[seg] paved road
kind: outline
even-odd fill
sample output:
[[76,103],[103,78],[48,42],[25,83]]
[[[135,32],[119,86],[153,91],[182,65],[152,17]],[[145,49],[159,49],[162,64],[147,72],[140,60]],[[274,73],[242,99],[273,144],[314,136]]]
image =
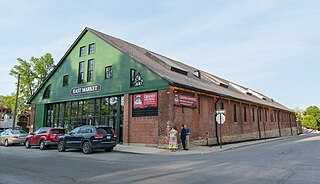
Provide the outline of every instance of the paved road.
[[71,150],[64,153],[60,153],[54,149],[46,150],[42,151],[36,148],[28,150],[22,146],[8,147],[0,147],[0,183],[8,184],[12,183],[48,183],[150,183],[154,184],[159,183],[222,183],[231,184],[235,183],[270,184],[299,184],[303,183],[314,184],[320,184],[320,135],[315,134],[309,135],[299,136],[287,139],[260,144],[217,153],[213,153],[198,155],[142,155],[122,153],[117,152],[107,153],[100,151],[90,155],[86,155],[76,150]]

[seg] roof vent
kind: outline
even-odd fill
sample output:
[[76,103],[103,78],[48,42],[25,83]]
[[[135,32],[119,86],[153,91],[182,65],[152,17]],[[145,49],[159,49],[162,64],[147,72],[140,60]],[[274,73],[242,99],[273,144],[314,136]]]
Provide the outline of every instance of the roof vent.
[[181,74],[186,75],[188,74],[188,72],[174,67],[170,67],[172,68],[170,70]]
[[228,88],[229,86],[223,83],[220,83],[219,86],[221,86],[225,88]]
[[266,97],[261,98],[264,100],[267,100]]
[[195,70],[197,71],[194,71],[194,76],[198,78],[201,78],[201,74],[199,70]]
[[252,94],[253,93],[247,92],[246,93],[246,94],[251,96]]

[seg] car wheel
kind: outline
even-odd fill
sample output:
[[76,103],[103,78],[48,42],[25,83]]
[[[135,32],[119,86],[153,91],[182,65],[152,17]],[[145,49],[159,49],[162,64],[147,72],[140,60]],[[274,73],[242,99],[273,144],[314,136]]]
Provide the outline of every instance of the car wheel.
[[92,149],[90,144],[88,143],[90,142],[84,142],[82,148],[83,153],[86,154],[92,153]]
[[41,140],[40,143],[40,150],[45,150],[46,148],[46,146],[44,140]]
[[61,152],[65,152],[66,150],[66,149],[65,145],[63,141],[59,141],[58,146],[58,151]]
[[113,151],[113,147],[109,148],[106,148],[105,151],[108,152],[112,152]]
[[7,147],[9,146],[9,143],[7,139],[6,139],[4,143],[4,146]]
[[29,140],[26,140],[25,144],[25,148],[30,149],[28,148],[32,148],[31,147]]

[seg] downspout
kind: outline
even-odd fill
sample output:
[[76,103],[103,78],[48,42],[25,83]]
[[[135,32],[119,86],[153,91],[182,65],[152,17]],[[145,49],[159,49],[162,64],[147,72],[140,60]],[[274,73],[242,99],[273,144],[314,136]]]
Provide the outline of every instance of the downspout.
[[[214,114],[215,127],[217,128],[215,128],[216,134],[217,144],[220,144],[220,142],[218,134],[218,124],[215,117],[216,115],[215,111]],[[217,97],[219,97],[217,101],[215,103],[215,110],[217,110],[217,103],[219,102],[220,98],[220,96]]]

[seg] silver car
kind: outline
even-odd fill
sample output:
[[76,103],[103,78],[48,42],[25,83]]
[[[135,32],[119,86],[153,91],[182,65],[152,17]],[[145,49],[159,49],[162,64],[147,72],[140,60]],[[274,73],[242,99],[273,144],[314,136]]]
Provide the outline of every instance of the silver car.
[[28,134],[23,130],[16,130],[8,129],[1,133],[0,140],[0,144],[1,144],[7,147],[7,146],[15,144],[20,144],[24,143],[26,138]]

